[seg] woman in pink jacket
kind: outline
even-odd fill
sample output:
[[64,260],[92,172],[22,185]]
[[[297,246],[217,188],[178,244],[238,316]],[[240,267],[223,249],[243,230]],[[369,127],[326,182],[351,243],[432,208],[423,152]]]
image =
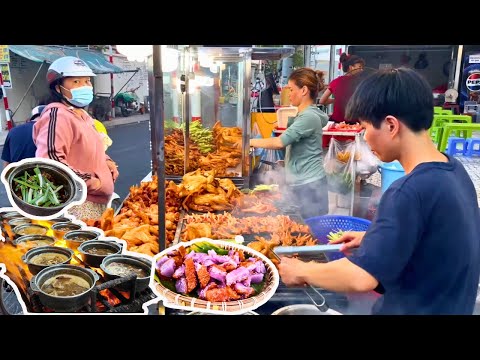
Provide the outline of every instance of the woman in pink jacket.
[[80,219],[97,219],[101,217],[114,190],[114,182],[119,174],[115,162],[106,154],[103,142],[101,137],[94,127],[94,121],[83,108],[89,105],[93,99],[93,89],[90,77],[96,76],[83,60],[75,57],[67,56],[55,60],[50,66],[47,73],[47,79],[51,94],[56,100],[48,105],[35,125],[33,132],[33,138],[37,147],[36,156],[52,159],[63,163],[68,166],[81,178],[87,183],[87,199],[84,204],[71,208],[68,212]]

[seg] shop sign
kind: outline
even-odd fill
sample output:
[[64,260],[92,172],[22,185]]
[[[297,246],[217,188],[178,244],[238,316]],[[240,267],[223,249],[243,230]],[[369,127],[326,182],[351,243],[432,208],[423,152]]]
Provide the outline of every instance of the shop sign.
[[9,63],[10,61],[9,50],[8,45],[0,45],[0,63]]
[[3,84],[4,88],[8,89],[12,89],[12,84],[10,68],[8,63],[0,63],[0,69],[2,74]]

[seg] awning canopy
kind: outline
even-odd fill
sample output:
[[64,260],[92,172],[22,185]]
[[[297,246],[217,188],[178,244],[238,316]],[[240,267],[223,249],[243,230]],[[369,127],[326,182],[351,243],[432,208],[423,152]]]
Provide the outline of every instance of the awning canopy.
[[64,56],[74,56],[79,58],[86,62],[93,72],[97,74],[132,72],[138,71],[136,70],[126,70],[107,61],[104,55],[100,52],[82,49],[57,46],[33,45],[9,45],[9,49],[13,52],[21,56],[36,62],[44,62],[51,63],[57,59]]

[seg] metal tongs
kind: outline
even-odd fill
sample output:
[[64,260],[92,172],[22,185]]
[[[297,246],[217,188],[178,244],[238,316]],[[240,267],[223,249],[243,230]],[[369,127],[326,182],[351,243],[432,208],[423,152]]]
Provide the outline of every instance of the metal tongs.
[[[309,297],[312,302],[321,312],[325,312],[329,310],[325,297],[314,287],[312,285],[306,284],[306,286],[304,289],[305,294]],[[273,251],[270,251],[279,262],[280,263],[281,262],[281,258],[272,250]],[[317,302],[314,297],[317,297],[317,301],[319,299],[321,300]],[[314,293],[312,297],[312,292]]]

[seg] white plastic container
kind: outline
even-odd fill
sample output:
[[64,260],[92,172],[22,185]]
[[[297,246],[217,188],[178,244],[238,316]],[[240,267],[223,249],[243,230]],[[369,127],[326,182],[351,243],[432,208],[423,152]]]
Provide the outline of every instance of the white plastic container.
[[297,115],[298,109],[298,108],[294,106],[289,106],[291,107],[283,107],[278,109],[277,112],[277,128],[282,129],[286,129],[289,117],[293,117]]

